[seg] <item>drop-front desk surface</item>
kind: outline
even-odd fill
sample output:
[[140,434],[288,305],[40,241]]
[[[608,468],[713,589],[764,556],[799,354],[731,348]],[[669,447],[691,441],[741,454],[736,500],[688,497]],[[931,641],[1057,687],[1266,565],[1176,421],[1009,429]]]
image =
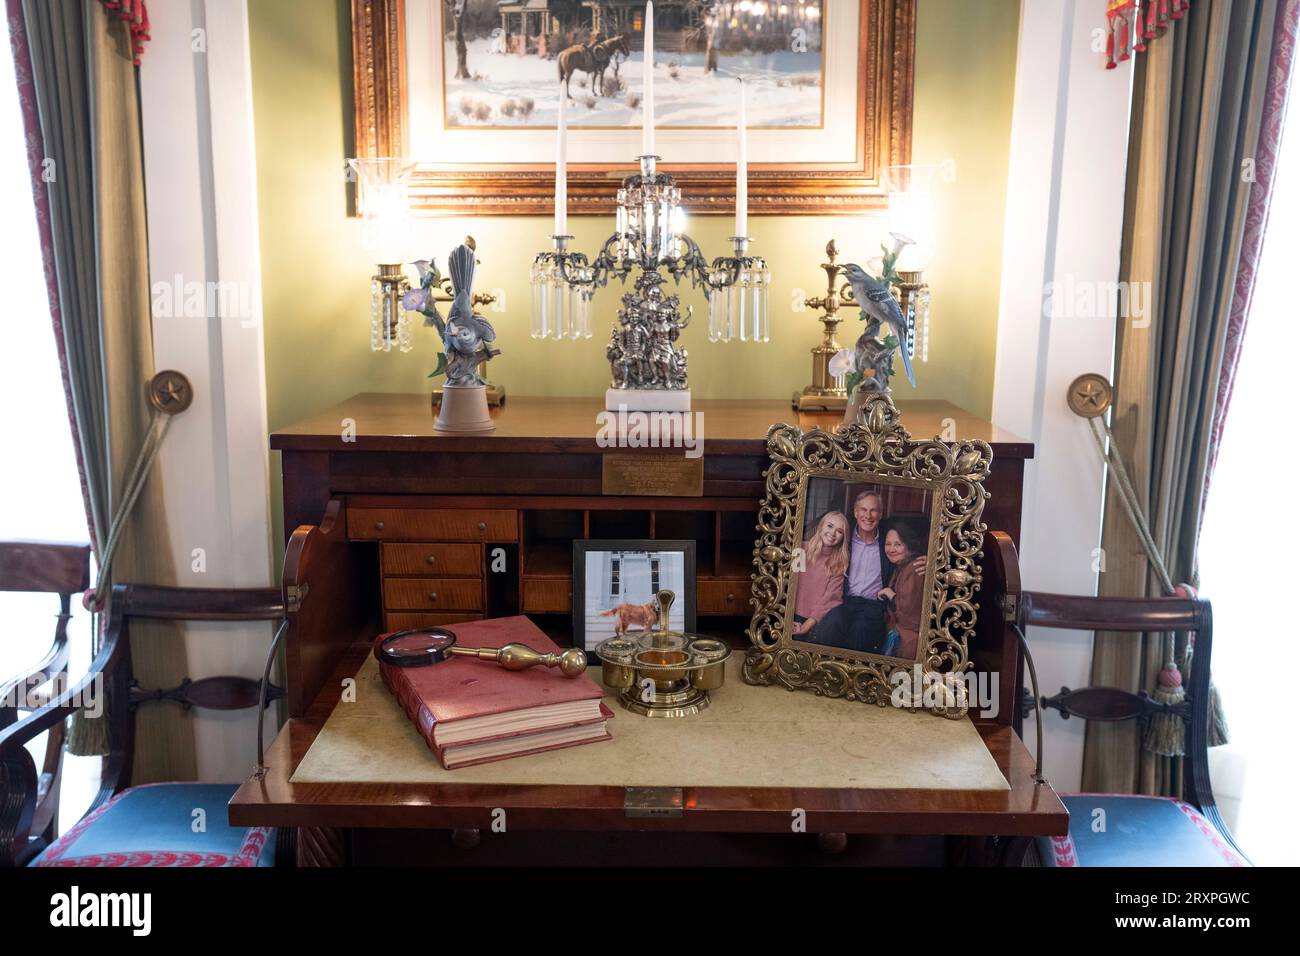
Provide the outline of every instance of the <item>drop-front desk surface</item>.
[[[1065,834],[1069,816],[1049,785],[1035,785],[1033,761],[1014,730],[1021,662],[996,600],[998,582],[986,579],[971,657],[977,670],[998,674],[998,707],[990,717],[971,716],[974,729],[1006,782],[1006,789],[931,789],[774,786],[707,786],[657,794],[615,785],[429,781],[291,780],[335,708],[345,679],[358,674],[375,635],[383,630],[524,613],[564,645],[569,637],[573,539],[685,538],[697,541],[697,630],[724,636],[743,649],[755,516],[764,493],[765,435],[775,422],[832,429],[841,415],[796,413],[780,401],[696,401],[693,411],[703,413],[702,478],[670,495],[607,494],[602,478],[604,455],[683,456],[682,449],[605,448],[598,442],[600,399],[513,397],[493,414],[498,429],[488,436],[436,435],[428,394],[362,393],[271,436],[271,447],[281,453],[287,545],[283,580],[290,620],[285,647],[288,720],[267,752],[267,773],[244,783],[229,806],[232,824],[298,827],[300,861],[338,863],[357,853],[360,836],[390,830],[491,829],[494,812],[505,811],[511,831],[643,831],[791,833],[792,810],[802,809],[805,832],[953,837],[945,858],[978,861],[1018,858],[1029,836]],[[1019,540],[1023,466],[1033,445],[945,402],[899,400],[903,423],[914,437],[982,438],[994,448],[984,523]],[[489,573],[488,561],[501,550],[507,555],[508,574]],[[644,719],[622,711],[610,727],[617,740],[619,724]],[[862,703],[836,702],[850,711]]]

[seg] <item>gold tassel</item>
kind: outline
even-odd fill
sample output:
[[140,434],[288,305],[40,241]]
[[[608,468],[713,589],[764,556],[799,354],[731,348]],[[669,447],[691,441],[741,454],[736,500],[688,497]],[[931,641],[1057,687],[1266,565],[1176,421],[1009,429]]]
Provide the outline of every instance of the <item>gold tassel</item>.
[[[1161,756],[1172,757],[1184,755],[1185,739],[1185,725],[1180,713],[1165,712],[1154,714],[1149,720],[1143,743],[1145,750]],[[1161,704],[1175,706],[1185,699],[1181,671],[1171,659],[1159,674],[1155,691],[1151,695],[1152,699]]]
[[65,749],[70,754],[78,756],[104,756],[109,754],[108,722],[106,711],[101,711],[98,716],[90,716],[83,708],[78,710],[68,719],[66,731]]
[[[108,725],[109,700],[106,680],[91,685],[91,692],[100,695],[102,699],[97,700],[92,698],[87,701],[98,715],[89,714],[85,707],[79,707],[66,721],[64,746],[67,753],[77,756],[107,756],[110,752]],[[99,636],[102,619],[100,612],[102,606],[95,603],[94,592],[88,591],[83,597],[83,604],[91,613],[91,632],[97,637],[93,642],[92,650],[96,655],[99,650]]]

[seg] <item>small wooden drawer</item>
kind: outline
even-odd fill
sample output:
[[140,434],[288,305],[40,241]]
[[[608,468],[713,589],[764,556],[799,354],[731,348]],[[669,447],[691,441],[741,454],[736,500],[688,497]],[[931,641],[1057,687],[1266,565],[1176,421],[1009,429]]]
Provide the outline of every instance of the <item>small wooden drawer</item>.
[[482,545],[473,544],[424,543],[414,544],[397,544],[385,542],[381,546],[381,567],[384,576],[403,575],[432,575],[458,577],[481,577]]
[[751,593],[749,581],[745,580],[697,580],[697,614],[724,614],[747,615],[752,611],[749,602]]
[[569,613],[572,606],[572,585],[570,579],[533,579],[525,578],[523,582],[523,603],[522,612],[527,613]]
[[482,583],[478,580],[468,579],[420,578],[386,578],[384,582],[384,605],[386,610],[412,610],[479,611],[483,610]]
[[348,532],[351,540],[433,540],[456,541],[517,541],[517,512],[510,510],[474,510],[361,508],[348,510]]
[[454,612],[438,613],[391,612],[385,614],[385,631],[398,631],[447,625],[483,619],[483,615],[469,612],[461,613]]

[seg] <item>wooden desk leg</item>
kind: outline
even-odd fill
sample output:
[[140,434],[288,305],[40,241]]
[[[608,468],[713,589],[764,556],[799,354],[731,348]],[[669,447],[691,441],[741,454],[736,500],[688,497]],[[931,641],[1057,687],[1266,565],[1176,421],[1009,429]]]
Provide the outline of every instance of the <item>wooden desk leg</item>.
[[844,852],[847,846],[847,833],[817,833],[817,844],[820,852],[827,855],[836,855]]
[[302,867],[341,867],[346,865],[347,855],[348,831],[344,829],[313,827],[299,827],[298,831],[297,848],[297,866]]
[[947,852],[947,865],[958,867],[1022,867],[1032,843],[1033,837],[997,837],[949,837]]
[[472,849],[478,846],[481,840],[481,831],[477,828],[458,828],[451,831],[451,842],[457,849],[464,850]]

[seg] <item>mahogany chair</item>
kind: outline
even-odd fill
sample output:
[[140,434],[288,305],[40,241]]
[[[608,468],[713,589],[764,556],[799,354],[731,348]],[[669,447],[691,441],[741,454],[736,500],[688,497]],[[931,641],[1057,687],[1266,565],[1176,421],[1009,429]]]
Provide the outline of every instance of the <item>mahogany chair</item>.
[[[277,588],[233,589],[180,588],[122,584],[113,588],[102,645],[85,678],[22,717],[8,711],[0,713],[0,866],[270,866],[277,860],[276,841],[290,836],[268,828],[230,827],[226,807],[238,784],[166,783],[130,787],[136,708],[145,705],[196,707],[226,711],[260,706],[260,681],[236,676],[210,677],[163,689],[141,689],[131,674],[130,623],[142,619],[181,621],[277,621],[286,615],[281,593]],[[63,722],[94,692],[94,677],[100,674],[107,699],[109,753],[103,758],[99,789],[85,817],[65,835],[55,839],[57,796],[57,755],[50,752],[52,746],[61,751]],[[38,777],[26,743],[50,730],[45,771]],[[59,588],[86,589],[86,579],[66,576],[54,582]],[[284,696],[281,687],[269,687],[267,701]],[[66,669],[66,639],[58,663]],[[6,550],[13,545],[0,545],[0,570]],[[279,853],[281,862],[292,861],[292,853]],[[63,594],[63,609],[67,612],[69,594]]]
[[[61,687],[66,685],[69,654],[67,627],[71,616],[72,598],[89,588],[90,545],[37,542],[0,542],[0,591],[57,594],[59,599],[53,642],[39,662],[12,677],[0,673],[0,733],[4,732],[49,697],[47,686]],[[50,841],[56,832],[60,789],[60,776],[63,764],[64,724],[59,722],[49,726],[40,773],[35,778],[35,795],[26,829],[38,839]],[[31,640],[30,634],[18,633],[18,639]],[[0,823],[0,841],[5,832]]]
[[[1063,719],[1117,722],[1136,720],[1143,724],[1158,713],[1174,714],[1186,724],[1186,753],[1183,759],[1183,799],[1132,794],[1058,793],[1071,815],[1069,835],[1038,839],[1037,850],[1041,865],[1067,867],[1090,866],[1246,866],[1250,863],[1234,841],[1215,804],[1209,776],[1209,694],[1212,629],[1211,604],[1206,600],[1175,597],[1139,598],[1086,597],[1021,590],[1015,547],[1003,533],[992,533],[996,546],[985,551],[992,564],[999,567],[1007,584],[1002,604],[1009,624],[1022,630],[1032,627],[1130,633],[1135,639],[1145,632],[1186,632],[1195,640],[1195,651],[1183,702],[1166,706],[1147,695],[1112,687],[1062,688],[1058,694],[1040,699],[1042,710],[1057,710]],[[1034,707],[1031,694],[1024,715]]]

